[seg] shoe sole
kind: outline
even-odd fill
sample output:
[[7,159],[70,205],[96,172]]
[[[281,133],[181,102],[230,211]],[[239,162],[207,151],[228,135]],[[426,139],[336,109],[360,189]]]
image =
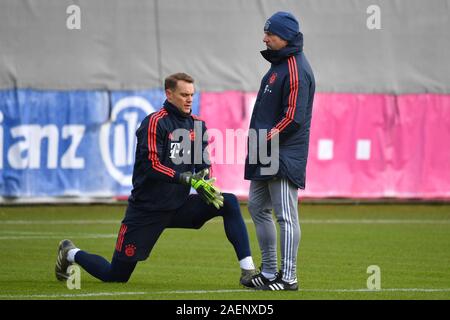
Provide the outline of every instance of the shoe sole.
[[55,265],[55,275],[58,281],[64,281],[68,279],[69,277],[67,270],[68,267],[74,263],[69,263],[65,271],[62,270],[62,263],[63,257],[62,253],[63,249],[62,247],[63,243],[65,240],[63,240],[59,242],[58,248],[57,259]]
[[[259,286],[261,287],[256,287],[255,290],[266,291],[297,291],[299,290],[298,286],[294,287],[286,287],[280,288],[279,285],[269,284],[270,285]],[[271,286],[275,287],[275,289],[274,290]]]
[[55,266],[55,275],[58,281],[63,281],[68,279],[69,277],[66,272],[63,272],[62,269],[61,265],[62,263],[61,258],[62,260],[62,250],[60,249],[58,249],[58,255]]
[[245,288],[250,289],[255,289],[255,287],[253,286],[249,286],[245,284],[244,285],[241,281],[240,284],[240,285]]
[[56,277],[58,281],[64,281],[70,278],[69,277],[67,274],[68,273],[62,273],[55,271]]

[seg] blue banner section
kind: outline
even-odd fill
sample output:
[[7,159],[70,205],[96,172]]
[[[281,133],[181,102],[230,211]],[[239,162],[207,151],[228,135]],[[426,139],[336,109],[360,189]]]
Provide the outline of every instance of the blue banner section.
[[[7,197],[78,196],[119,196],[128,195],[131,190],[131,180],[136,142],[135,132],[145,116],[160,109],[165,99],[165,95],[162,89],[139,91],[48,91],[26,90],[0,90],[0,196]],[[194,96],[193,113],[199,114],[199,94]]]

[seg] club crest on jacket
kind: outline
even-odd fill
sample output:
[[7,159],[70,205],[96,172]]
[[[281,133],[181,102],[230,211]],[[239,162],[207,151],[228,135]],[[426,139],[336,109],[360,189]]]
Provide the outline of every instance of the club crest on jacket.
[[276,72],[272,73],[272,74],[269,79],[269,84],[271,85],[275,82],[277,77],[277,73]]

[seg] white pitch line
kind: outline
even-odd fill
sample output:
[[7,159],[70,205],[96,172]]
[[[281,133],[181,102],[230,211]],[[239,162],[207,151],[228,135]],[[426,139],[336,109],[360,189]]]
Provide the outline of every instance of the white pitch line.
[[4,235],[9,234],[17,236],[18,235],[28,235],[26,236],[35,235],[41,236],[46,235],[55,235],[55,232],[50,232],[32,231],[27,231],[9,230],[1,230],[0,233]]
[[117,234],[85,234],[73,235],[69,235],[65,234],[67,235],[35,235],[13,236],[0,236],[0,240],[25,240],[32,239],[37,240],[41,239],[45,240],[50,239],[57,239],[61,240],[63,238],[87,239],[91,239],[112,238],[117,238]]
[[22,295],[6,294],[0,295],[0,298],[44,298],[75,297],[88,297],[101,296],[140,295],[154,295],[177,294],[197,294],[220,293],[225,293],[248,292],[258,292],[254,290],[244,289],[231,289],[229,290],[182,290],[166,291],[144,292],[101,292],[97,293],[75,294],[59,294],[45,295],[41,294],[33,295]]
[[148,294],[145,292],[101,292],[97,293],[75,294],[59,294],[47,295],[43,294],[31,295],[22,295],[6,294],[0,295],[0,298],[62,298],[85,297],[106,296],[110,296],[133,295],[139,295]]
[[[395,291],[404,292],[450,292],[450,288],[435,289],[431,288],[389,288],[385,289],[376,290],[368,289],[299,289],[299,292],[390,292],[388,291],[397,292]],[[238,289],[240,290],[233,289],[228,290],[188,290],[180,291],[182,290],[159,292],[149,292],[146,294],[187,294],[191,293],[195,294],[210,293],[222,293],[245,292],[262,292],[257,290],[245,289]]]
[[[306,219],[300,220],[300,224],[450,224],[450,219]],[[113,224],[120,225],[121,220],[0,220],[0,225],[64,225],[69,224],[78,225]],[[208,222],[211,223],[216,223],[223,222],[219,219],[214,219]],[[245,223],[253,223],[252,219],[244,219]]]
[[81,225],[86,224],[116,224],[120,225],[121,220],[0,220],[0,224],[11,225],[36,225],[34,224],[42,225],[40,224],[47,225],[52,225],[79,224]]
[[372,289],[301,289],[298,291],[313,292],[370,292],[374,293],[379,292],[450,292],[450,288],[435,289],[433,288],[388,288],[384,289],[378,289],[380,290]]
[[[114,296],[133,295],[162,295],[185,294],[200,294],[223,293],[230,293],[245,292],[253,294],[261,291],[245,289],[231,289],[227,290],[223,289],[224,290],[176,290],[172,291],[138,292],[102,292],[78,294],[54,294],[48,295],[42,294],[30,295],[4,294],[0,295],[0,298],[65,298],[88,297]],[[341,293],[356,292],[369,293],[392,292],[421,292],[425,293],[434,292],[450,292],[450,288],[388,288],[377,290],[365,289],[299,289],[299,292],[312,292],[335,293]]]
[[442,220],[422,219],[329,219],[325,220],[317,219],[316,220],[312,219],[307,219],[303,220],[300,220],[300,223],[313,224],[450,224],[450,220],[440,219]]

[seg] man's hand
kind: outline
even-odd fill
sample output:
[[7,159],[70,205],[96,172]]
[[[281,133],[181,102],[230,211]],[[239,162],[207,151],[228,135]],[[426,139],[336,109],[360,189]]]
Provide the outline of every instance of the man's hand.
[[215,178],[212,178],[207,180],[203,179],[209,174],[209,170],[206,168],[197,173],[193,174],[190,172],[185,172],[180,175],[179,181],[183,184],[192,186],[197,192],[202,199],[208,204],[212,204],[218,209],[222,208],[224,199],[221,193],[220,189],[214,186]]
[[192,185],[202,199],[208,204],[215,205],[216,209],[220,209],[223,205],[224,199],[219,188],[216,187],[212,184],[215,182],[215,178],[207,180],[202,179],[200,180],[195,180],[193,177],[192,181]]
[[194,174],[193,173],[189,171],[181,173],[179,177],[179,181],[181,184],[188,185],[192,186],[192,179],[199,180],[204,179],[209,173],[209,169],[207,168],[204,169]]
[[191,185],[191,180],[193,175],[192,172],[188,171],[180,174],[179,178],[179,182],[182,184],[187,185]]
[[207,177],[209,173],[209,169],[207,168],[205,168],[200,171],[195,173],[194,175],[193,173],[193,178],[197,180],[204,179],[206,178],[204,177]]

